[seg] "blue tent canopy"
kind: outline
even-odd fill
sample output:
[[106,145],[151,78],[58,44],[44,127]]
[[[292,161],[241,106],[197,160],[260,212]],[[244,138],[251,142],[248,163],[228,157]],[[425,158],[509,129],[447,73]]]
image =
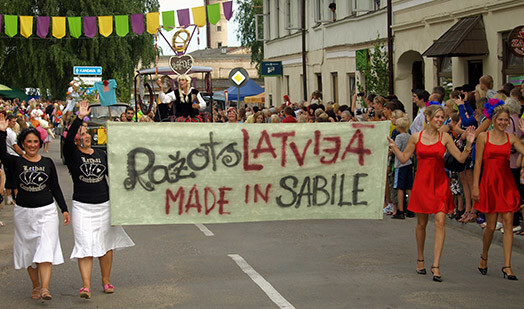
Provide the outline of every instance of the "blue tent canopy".
[[[265,90],[261,87],[252,79],[250,79],[244,86],[240,88],[240,101],[244,100],[245,96],[250,96],[257,95],[265,91]],[[237,88],[233,86],[232,86],[227,89],[228,93],[228,100],[233,101],[237,101]],[[218,92],[213,96],[215,99],[215,95],[218,97],[225,98],[224,90],[220,92]]]

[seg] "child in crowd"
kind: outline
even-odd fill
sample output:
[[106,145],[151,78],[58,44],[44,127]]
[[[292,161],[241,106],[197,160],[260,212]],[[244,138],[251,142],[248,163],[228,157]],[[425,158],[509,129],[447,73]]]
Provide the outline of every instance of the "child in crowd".
[[[405,202],[406,192],[408,200],[411,192],[413,181],[413,165],[411,159],[403,164],[396,158],[395,161],[395,175],[393,188],[397,190],[398,202],[398,210],[395,215],[392,216],[393,219],[404,219],[405,217],[404,209],[405,209],[404,205],[408,205]],[[399,133],[395,138],[395,143],[402,151],[407,147],[410,136],[408,129],[410,124],[407,117],[403,117],[396,120],[396,129]]]

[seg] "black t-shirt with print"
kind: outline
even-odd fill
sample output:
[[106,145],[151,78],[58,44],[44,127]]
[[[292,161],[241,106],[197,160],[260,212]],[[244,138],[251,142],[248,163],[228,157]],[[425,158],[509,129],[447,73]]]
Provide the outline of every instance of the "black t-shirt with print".
[[18,189],[18,193],[16,197],[16,205],[28,208],[36,208],[46,206],[50,204],[55,200],[62,212],[67,212],[67,205],[60,187],[55,165],[50,158],[42,157],[40,161],[36,162],[32,162],[27,160],[23,157],[9,155],[6,151],[6,132],[0,130],[0,159],[8,166],[15,176],[16,184]]
[[105,202],[109,200],[109,192],[106,178],[107,172],[107,156],[105,152],[101,150],[93,148],[94,152],[91,154],[86,154],[78,150],[74,142],[74,137],[83,122],[77,117],[68,131],[65,142],[63,152],[67,166],[72,177],[74,186],[73,195],[73,200],[84,203],[97,204]]

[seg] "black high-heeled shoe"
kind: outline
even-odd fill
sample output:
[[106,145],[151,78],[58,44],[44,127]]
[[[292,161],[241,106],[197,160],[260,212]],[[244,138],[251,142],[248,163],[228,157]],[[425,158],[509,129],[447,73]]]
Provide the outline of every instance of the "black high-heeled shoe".
[[[416,269],[417,274],[424,275],[426,275],[426,269],[424,268],[422,269]],[[417,258],[417,262],[424,262],[424,260],[418,260]]]
[[437,266],[431,266],[431,271],[433,275],[433,281],[438,282],[442,282],[442,280],[441,276],[436,276],[433,271],[433,269],[439,269],[439,267]]
[[[478,267],[479,272],[483,275],[486,275],[487,274],[487,270],[488,270],[487,266],[484,268],[482,268]],[[482,254],[480,257],[482,260],[487,262],[487,258],[483,258]]]
[[508,269],[512,267],[510,266],[503,266],[501,270],[505,279],[507,278],[509,280],[518,280],[518,278],[514,275],[510,275],[505,272],[504,269]]

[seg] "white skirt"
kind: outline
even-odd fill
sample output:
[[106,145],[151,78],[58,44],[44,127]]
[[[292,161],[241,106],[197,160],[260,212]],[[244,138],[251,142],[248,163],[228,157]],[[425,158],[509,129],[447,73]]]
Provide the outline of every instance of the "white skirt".
[[134,246],[134,243],[121,226],[110,226],[110,201],[98,204],[89,204],[73,200],[72,205],[72,222],[75,244],[70,259],[73,260],[86,257],[101,257],[111,250],[117,250]]
[[14,241],[13,248],[15,269],[22,269],[30,267],[36,268],[37,263],[51,262],[54,265],[62,264],[64,261],[59,238],[59,218],[55,203],[43,207],[31,208],[21,207],[15,204],[14,211]]

